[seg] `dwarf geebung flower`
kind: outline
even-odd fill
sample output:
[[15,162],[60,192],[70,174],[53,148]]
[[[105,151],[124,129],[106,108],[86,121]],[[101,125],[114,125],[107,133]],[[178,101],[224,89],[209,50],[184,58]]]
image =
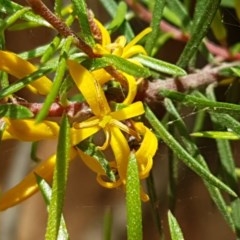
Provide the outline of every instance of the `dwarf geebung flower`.
[[144,48],[140,45],[136,45],[140,40],[152,30],[151,28],[146,28],[128,43],[125,36],[120,36],[113,42],[111,42],[111,38],[107,30],[106,29],[99,21],[95,20],[95,21],[99,28],[101,33],[102,41],[101,39],[101,44],[96,44],[94,48],[94,52],[97,54],[101,55],[110,54],[116,55],[120,57],[128,59],[133,56],[137,54],[142,54],[146,55],[147,54]]
[[68,61],[69,70],[74,81],[86,100],[92,110],[94,116],[83,122],[75,123],[74,126],[81,129],[85,128],[90,129],[94,126],[99,129],[104,131],[106,139],[104,145],[99,149],[104,149],[110,145],[114,154],[115,160],[110,162],[111,167],[117,170],[118,178],[116,182],[110,182],[103,180],[102,176],[107,176],[97,161],[80,150],[78,152],[87,166],[97,173],[98,182],[102,185],[109,188],[116,187],[122,184],[126,185],[126,176],[128,161],[130,154],[130,149],[126,138],[123,134],[122,131],[134,136],[138,140],[140,140],[140,135],[144,137],[136,154],[138,160],[139,168],[139,174],[140,178],[146,178],[152,166],[152,158],[156,151],[157,147],[157,140],[154,134],[146,127],[140,123],[134,123],[134,129],[130,128],[121,121],[123,121],[140,115],[144,113],[144,109],[141,102],[137,102],[130,104],[119,110],[112,112],[101,87],[92,74],[86,69],[75,61]]
[[[128,43],[125,36],[120,36],[113,42],[111,42],[111,38],[107,30],[99,21],[95,20],[96,23],[100,30],[102,39],[101,40],[101,44],[97,43],[94,47],[94,52],[97,54],[102,56],[111,54],[128,60],[141,65],[140,63],[130,58],[137,54],[142,54],[146,55],[147,54],[145,50],[142,46],[137,44],[144,36],[151,32],[151,28],[147,28],[140,33]],[[127,104],[131,103],[136,95],[137,89],[137,83],[135,78],[126,73],[122,73],[126,80],[128,87],[128,94],[123,103]],[[103,69],[98,69],[92,72],[92,73],[101,85],[113,78],[111,75]]]
[[[77,62],[68,60],[68,64],[70,73],[74,81],[91,109],[94,116],[82,122],[75,122],[71,130],[71,136],[70,161],[78,154],[90,169],[97,173],[97,179],[100,184],[105,187],[111,188],[126,184],[126,176],[128,161],[131,150],[126,139],[124,133],[133,136],[139,141],[140,147],[135,152],[139,167],[139,177],[142,179],[146,178],[152,166],[152,158],[157,148],[157,140],[153,133],[141,123],[135,123],[132,121],[133,128],[131,128],[124,123],[125,121],[141,115],[144,113],[143,103],[139,102],[131,103],[134,99],[137,89],[135,78],[125,73],[122,73],[126,79],[128,86],[128,94],[123,103],[124,107],[119,110],[113,111],[108,103],[100,84],[101,84],[113,78],[103,69],[96,70],[91,73]],[[16,139],[20,141],[38,141],[51,138],[57,139],[59,131],[59,126],[56,122],[44,121],[35,126],[34,119],[16,120],[6,118],[2,118],[6,125],[3,135],[3,140],[10,139]],[[5,193],[0,199],[0,210],[3,210],[20,202],[34,194],[38,189],[35,177],[35,173],[39,175],[47,181],[51,181],[56,160],[56,156],[54,153],[51,157],[41,163],[31,172],[17,185]],[[83,140],[96,133],[101,130],[104,132],[106,139],[103,145],[98,149],[103,150],[110,146],[114,155],[114,159],[109,164],[118,174],[116,182],[111,182],[104,179],[106,175],[105,171],[95,159],[75,147],[79,143]],[[114,43],[110,42],[109,34],[100,26],[102,34],[102,44],[95,46],[94,51],[98,51],[102,54],[113,54],[125,58],[129,58],[134,55],[140,53],[145,54],[144,48],[139,45],[135,45],[140,39],[150,31],[150,29],[145,30],[136,37],[130,43],[126,44],[126,39],[122,36],[117,39]],[[37,68],[29,62],[20,58],[16,54],[4,51],[0,51],[0,69],[18,78],[22,78],[37,70]],[[48,78],[43,76],[27,86],[32,92],[45,95],[49,93],[52,83]],[[142,192],[142,199],[146,200],[147,196]]]

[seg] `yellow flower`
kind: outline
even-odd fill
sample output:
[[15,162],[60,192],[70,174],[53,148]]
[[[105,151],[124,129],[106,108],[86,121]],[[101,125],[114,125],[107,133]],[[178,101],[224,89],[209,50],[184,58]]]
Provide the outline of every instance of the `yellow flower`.
[[[98,162],[92,157],[78,149],[78,152],[82,159],[88,167],[97,173],[97,180],[103,187],[111,188],[126,184],[126,175],[129,155],[131,150],[123,133],[124,132],[135,137],[139,141],[141,140],[140,146],[136,152],[136,156],[139,166],[139,176],[142,180],[147,177],[152,166],[152,159],[157,149],[157,140],[154,134],[146,127],[141,123],[135,123],[132,121],[134,128],[131,128],[124,124],[123,121],[140,115],[144,113],[144,109],[141,102],[136,102],[126,106],[125,108],[112,112],[103,92],[103,91],[98,82],[91,73],[77,62],[68,60],[68,64],[70,73],[79,90],[83,95],[92,110],[94,116],[83,122],[75,123],[74,126],[81,129],[85,128],[90,129],[94,126],[100,130],[104,131],[106,140],[103,146],[99,147],[100,150],[104,150],[110,145],[115,157],[114,161],[110,161],[110,166],[116,170],[118,177],[116,182],[112,182],[106,181],[106,174]],[[148,197],[142,191],[142,199],[147,201]],[[140,136],[143,136],[142,141]]]
[[112,129],[117,128],[129,134],[134,135],[138,137],[136,133],[130,128],[122,122],[122,121],[144,114],[144,108],[142,102],[136,102],[129,105],[119,110],[112,112],[103,91],[98,82],[90,72],[82,66],[76,62],[68,59],[68,64],[70,73],[75,83],[89,105],[94,115],[94,116],[87,120],[83,122],[73,124],[75,127],[83,129],[84,128],[90,128],[94,126],[98,128],[98,130],[103,130],[106,136],[106,140],[102,148],[106,148],[111,138]]
[[[77,149],[78,153],[81,157],[85,164],[93,171],[97,174],[97,180],[102,187],[111,188],[115,188],[121,185],[126,186],[126,176],[128,161],[130,154],[130,150],[127,142],[123,135],[119,131],[116,127],[112,132],[113,136],[114,136],[110,144],[114,153],[115,159],[109,163],[111,168],[116,170],[118,175],[117,181],[115,182],[108,181],[107,177],[105,172],[101,166],[96,160],[96,159],[88,155],[79,149]],[[142,122],[137,122],[133,124],[137,131],[142,137],[139,148],[136,150],[135,155],[137,160],[139,172],[139,178],[143,179],[147,178],[152,167],[153,163],[153,156],[155,155],[158,145],[157,138]],[[141,197],[143,201],[147,201],[149,198],[147,194],[141,189]]]
[[[15,54],[11,52],[5,51],[1,51],[0,49],[0,70],[8,73],[19,79],[23,78],[37,70],[37,69],[34,65],[27,61],[21,58]],[[47,95],[51,89],[52,83],[47,77],[43,76],[26,86],[29,90],[36,94]]]
[[145,55],[147,54],[144,48],[140,45],[136,45],[142,38],[150,32],[153,30],[149,27],[145,29],[141,32],[134,38],[133,38],[128,44],[125,36],[120,36],[113,42],[111,42],[111,39],[109,34],[105,27],[98,21],[95,18],[95,21],[98,26],[100,30],[102,39],[101,44],[96,44],[94,48],[94,53],[101,55],[110,54],[116,55],[120,57],[128,59],[133,56],[140,53]]
[[[100,44],[95,44],[93,51],[97,54],[102,56],[112,54],[122,58],[124,58],[137,64],[142,64],[130,58],[137,54],[142,54],[146,55],[147,54],[144,48],[140,45],[136,45],[140,40],[152,30],[151,28],[147,28],[140,33],[128,43],[125,36],[120,36],[113,42],[112,42],[109,34],[105,27],[97,20],[95,18],[95,21],[100,30],[102,39]],[[132,76],[126,73],[122,73],[127,83],[128,94],[123,103],[130,104],[134,99],[136,95],[137,91],[137,84],[136,79]],[[113,78],[110,74],[103,69],[98,69],[92,72],[92,73],[101,85],[105,83]]]

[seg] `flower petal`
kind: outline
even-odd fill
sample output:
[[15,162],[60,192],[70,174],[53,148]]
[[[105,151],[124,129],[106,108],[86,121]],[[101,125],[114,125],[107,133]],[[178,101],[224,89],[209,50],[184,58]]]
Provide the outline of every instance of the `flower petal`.
[[141,32],[135,37],[125,46],[124,50],[127,51],[132,47],[138,42],[146,35],[152,31],[152,28],[149,27],[145,29]]
[[113,117],[112,118],[120,121],[135,117],[141,115],[145,112],[142,102],[138,101],[139,102],[135,102],[117,111],[113,112],[112,112],[109,114]]
[[137,92],[137,83],[134,77],[130,75],[123,73],[127,80],[128,86],[128,93],[126,98],[124,99],[123,104],[128,104],[132,103],[136,96]]
[[35,120],[34,119],[22,120],[15,119],[3,118],[6,123],[6,128],[4,132],[3,131],[3,135],[2,139],[4,140],[9,139],[14,139],[22,141],[37,141],[45,139],[56,138],[57,138],[59,131],[59,126],[56,122],[46,121],[36,124]]
[[94,172],[98,174],[105,175],[105,172],[101,165],[100,165],[96,159],[83,152],[83,151],[78,148],[76,148],[78,154],[81,158],[83,162],[84,162],[86,166]]
[[99,28],[102,36],[101,35],[102,39],[101,45],[104,46],[109,45],[111,43],[111,39],[109,34],[105,27],[96,19],[94,19],[95,22]]
[[76,62],[77,61],[68,60],[68,64],[70,73],[74,81],[86,100],[87,102],[90,106],[94,114],[98,116],[109,113],[110,109],[107,101],[102,89],[99,84],[98,82],[90,72],[85,68]]
[[139,123],[134,123],[134,125],[137,131],[142,135],[143,135],[143,139],[141,143],[140,147],[136,152],[136,157],[138,161],[139,167],[139,174],[141,179],[146,178],[148,175],[152,167],[152,159],[156,152],[158,147],[158,142],[156,137],[143,123],[137,122]]
[[111,126],[111,135],[110,144],[115,157],[117,172],[118,170],[119,177],[122,181],[124,185],[126,182],[126,174],[127,170],[128,160],[130,154],[130,150],[127,142],[124,136],[120,130],[120,129],[114,126]]
[[100,127],[96,126],[90,126],[92,127],[78,129],[72,128],[71,129],[71,142],[72,146],[75,146],[76,145],[85,139],[89,137],[94,134],[100,130]]
[[[45,161],[42,162],[32,171],[18,184],[14,187],[9,190],[0,197],[0,211],[2,211],[19,203],[30,197],[38,191],[38,185],[36,181],[36,177],[35,174],[39,175],[42,178],[49,182],[51,182],[56,161],[56,155],[54,154]],[[76,151],[72,148],[71,149],[70,156],[70,160],[73,160],[76,155]]]
[[130,48],[124,48],[124,50],[121,57],[124,58],[128,59],[129,58],[137,54],[140,54],[147,55],[147,54],[146,50],[141,46],[139,45],[135,45]]
[[107,181],[104,179],[102,178],[105,176],[98,174],[97,177],[97,182],[102,186],[106,188],[109,188],[110,189],[119,187],[122,183],[122,180],[120,179],[116,180],[118,181],[113,182]]
[[98,70],[94,70],[92,73],[92,74],[96,80],[101,84],[99,85],[102,85],[112,79],[112,76],[103,69],[96,69]]
[[[37,70],[37,68],[29,62],[19,57],[15,54],[11,52],[4,51],[0,51],[0,70],[4,71],[16,77],[17,78],[23,78]],[[27,86],[32,92],[36,94],[47,95],[51,89],[52,83],[47,77],[44,76],[36,80]]]

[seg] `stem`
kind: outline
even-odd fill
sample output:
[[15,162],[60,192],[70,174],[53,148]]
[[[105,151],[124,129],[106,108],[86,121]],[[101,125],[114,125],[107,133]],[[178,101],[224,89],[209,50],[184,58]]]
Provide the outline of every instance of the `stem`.
[[139,98],[144,99],[144,101],[154,103],[162,101],[163,97],[159,93],[159,91],[164,89],[176,91],[180,92],[184,92],[192,89],[196,89],[210,84],[212,83],[216,83],[223,79],[223,76],[221,76],[220,72],[222,69],[231,67],[235,66],[239,66],[240,62],[236,61],[237,62],[223,64],[220,66],[212,68],[207,67],[195,73],[186,75],[186,76],[175,78],[170,78],[165,80],[157,79],[153,81],[144,80],[141,85],[139,91]]
[[[83,102],[82,103],[76,102],[70,102],[68,106],[63,106],[58,103],[53,103],[50,108],[47,117],[61,117],[63,114],[64,113],[70,117],[78,117],[85,116],[83,117],[90,116],[91,116],[91,111],[87,104]],[[37,115],[40,111],[42,109],[43,103],[34,103],[20,102],[16,102],[16,104],[26,107],[35,115]]]
[[26,0],[26,1],[30,6],[34,12],[42,17],[52,25],[61,35],[65,37],[72,36],[74,40],[74,44],[90,57],[94,58],[98,56],[93,52],[91,47],[87,44],[70,29],[65,23],[52,12],[51,12],[45,4],[40,0]]

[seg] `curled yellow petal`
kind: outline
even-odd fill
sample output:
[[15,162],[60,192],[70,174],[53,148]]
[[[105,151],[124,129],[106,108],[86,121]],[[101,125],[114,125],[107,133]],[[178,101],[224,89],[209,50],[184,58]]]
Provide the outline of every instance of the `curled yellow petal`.
[[126,176],[127,170],[128,160],[130,153],[130,149],[126,140],[120,129],[114,126],[112,126],[111,129],[111,136],[110,143],[112,150],[113,151],[116,163],[116,168],[118,172],[119,177],[123,183],[124,185],[126,182]]
[[98,70],[94,70],[92,73],[95,79],[97,79],[97,80],[100,84],[101,85],[102,85],[112,79],[112,76],[103,69],[96,69]]
[[129,119],[143,114],[145,110],[144,109],[142,102],[138,101],[139,102],[135,102],[121,109],[114,112],[111,112],[110,114],[112,117],[113,118],[120,121],[123,120]]
[[[3,194],[0,198],[0,211],[6,210],[6,209],[16,205],[28,198],[34,194],[38,191],[38,185],[36,181],[36,177],[35,174],[39,175],[39,176],[45,180],[50,183],[52,181],[53,173],[56,162],[56,155],[54,154],[46,160],[42,162],[34,169],[18,184]],[[70,159],[68,160],[73,160],[77,153],[75,149],[71,147],[70,152]]]
[[96,180],[97,178],[97,182],[102,186],[106,188],[110,188],[109,189],[120,187],[118,186],[122,185],[122,181],[123,180],[119,179],[118,180],[114,182],[106,181],[104,178],[105,176],[98,174]]
[[101,87],[100,87],[99,83],[89,71],[78,63],[76,61],[68,60],[68,64],[70,73],[75,83],[80,91],[83,95],[87,102],[90,106],[94,114],[98,116],[109,113],[110,109],[106,98]]
[[105,46],[111,43],[111,39],[109,34],[105,27],[96,19],[94,19],[95,22],[100,30],[102,39],[101,45],[104,46]]
[[100,44],[96,44],[93,49],[93,51],[96,55],[97,54],[101,55],[110,54],[110,51],[101,45]]
[[146,178],[148,175],[152,167],[152,159],[156,152],[157,151],[158,143],[156,136],[142,123],[138,122],[140,123],[135,123],[134,125],[137,131],[142,135],[143,135],[143,139],[139,148],[136,152],[136,158],[138,162],[139,168],[139,172],[140,178]]
[[97,126],[92,126],[88,128],[83,128],[79,129],[71,128],[71,145],[74,146],[76,145],[85,139],[89,137],[99,131],[101,129]]
[[123,73],[127,80],[128,86],[128,92],[126,97],[123,102],[123,104],[128,104],[132,103],[136,96],[137,92],[137,83],[134,77],[130,75]]
[[6,123],[6,128],[4,132],[3,133],[2,139],[4,140],[9,139],[14,139],[22,141],[37,141],[45,139],[57,138],[59,131],[59,126],[56,122],[46,121],[36,124],[35,120],[33,119],[29,119],[25,120],[15,119],[3,118],[3,119]]
[[81,158],[83,162],[84,162],[86,166],[94,172],[98,174],[105,175],[105,172],[101,165],[100,165],[96,159],[83,152],[83,151],[78,148],[76,148],[78,154]]
[[18,184],[14,187],[9,190],[0,197],[0,211],[2,211],[19,203],[23,201],[31,196],[38,191],[38,186],[36,182],[36,180],[35,173],[40,176],[47,181],[51,181],[52,179],[54,166],[55,166],[56,159],[56,155],[52,155],[51,157],[41,163],[31,172]]
[[[27,61],[21,58],[15,54],[11,52],[5,51],[1,51],[0,49],[0,70],[4,71],[14,76],[19,79],[25,77],[30,74],[37,70],[37,69],[34,65]],[[27,88],[31,91],[36,94],[47,95],[51,89],[52,83],[47,77],[43,76],[31,83],[31,84],[27,85]]]
[[152,31],[152,28],[149,27],[145,29],[141,32],[135,37],[125,46],[124,50],[127,51],[132,47],[138,42],[146,35]]
[[147,195],[141,186],[140,192],[140,196],[142,201],[145,202],[149,201],[149,197],[148,194]]
[[147,55],[147,53],[145,49],[140,45],[136,45],[132,46],[133,47],[126,49],[125,47],[123,52],[122,54],[122,58],[126,58],[126,59],[131,57],[137,54],[140,54]]

